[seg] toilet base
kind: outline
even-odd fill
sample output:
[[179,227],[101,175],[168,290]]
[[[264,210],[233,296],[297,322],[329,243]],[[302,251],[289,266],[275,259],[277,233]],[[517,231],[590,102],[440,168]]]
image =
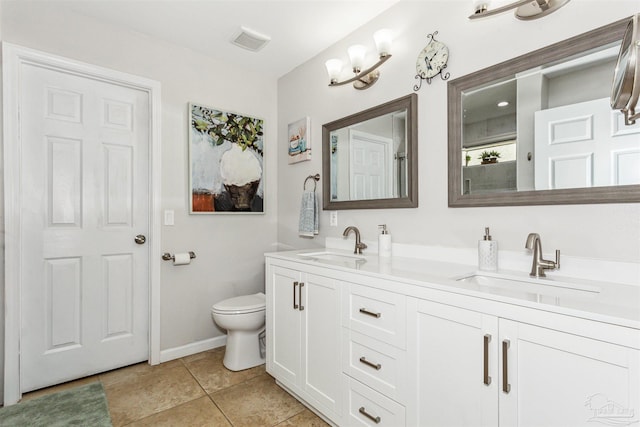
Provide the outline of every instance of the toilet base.
[[259,339],[259,335],[264,329],[256,331],[244,331],[240,330],[232,331],[228,331],[225,353],[223,360],[223,365],[228,369],[232,371],[240,371],[264,364],[266,359],[261,357]]

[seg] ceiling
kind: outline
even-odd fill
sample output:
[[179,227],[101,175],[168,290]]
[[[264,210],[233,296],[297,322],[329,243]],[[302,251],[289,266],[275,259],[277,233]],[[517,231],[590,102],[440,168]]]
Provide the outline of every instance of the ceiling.
[[[210,57],[245,68],[257,70],[277,78],[287,73],[344,37],[400,0],[289,0],[285,1],[263,0],[56,0],[56,8],[62,8],[194,50]],[[240,29],[241,25],[271,38],[270,42],[257,53],[233,45],[230,41]]]

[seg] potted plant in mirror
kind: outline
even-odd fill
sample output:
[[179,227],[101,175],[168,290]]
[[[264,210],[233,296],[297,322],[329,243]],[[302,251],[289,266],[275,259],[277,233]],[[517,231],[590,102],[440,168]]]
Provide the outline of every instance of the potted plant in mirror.
[[494,150],[490,151],[484,150],[479,157],[480,160],[481,158],[481,164],[490,164],[497,163],[497,158],[500,157],[500,153]]
[[465,157],[465,166],[468,166],[471,159],[471,156],[468,154],[466,154]]

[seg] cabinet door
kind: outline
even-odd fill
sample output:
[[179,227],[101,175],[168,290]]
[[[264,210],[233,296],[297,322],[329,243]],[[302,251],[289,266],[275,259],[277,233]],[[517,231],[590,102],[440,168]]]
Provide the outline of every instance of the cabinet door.
[[[506,363],[506,377],[500,376],[500,426],[580,426],[607,425],[630,425],[637,422],[640,409],[639,383],[640,379],[639,365],[640,351],[553,330],[501,319],[499,324],[500,330],[500,363]],[[508,342],[508,348],[502,350],[503,342]],[[506,389],[510,392],[503,391],[503,380]]]
[[300,290],[302,294],[303,356],[303,364],[305,372],[303,379],[303,389],[306,394],[317,403],[319,409],[328,416],[340,413],[341,392],[341,355],[340,346],[341,338],[340,315],[340,289],[336,280],[311,274],[307,274]]
[[297,271],[276,266],[270,266],[267,270],[266,292],[267,300],[267,371],[282,383],[291,388],[297,389],[301,381],[301,311],[299,311],[300,273]]
[[408,402],[407,425],[425,426],[494,426],[498,424],[498,410],[497,385],[498,381],[497,334],[497,318],[472,311],[422,300],[408,299],[408,347],[409,371],[415,371],[410,379],[412,391]]

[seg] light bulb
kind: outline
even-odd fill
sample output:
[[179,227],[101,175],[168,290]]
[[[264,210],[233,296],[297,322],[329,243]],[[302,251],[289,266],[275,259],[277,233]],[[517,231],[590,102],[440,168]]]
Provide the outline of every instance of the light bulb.
[[391,52],[392,40],[392,34],[391,30],[387,29],[381,29],[374,33],[373,35],[377,50],[380,57],[388,56]]
[[336,82],[342,70],[342,61],[338,59],[331,59],[326,61],[325,65],[332,84]]
[[491,0],[472,0],[473,10],[475,14],[478,14],[486,12],[490,6]]
[[354,73],[359,73],[361,70],[364,63],[365,54],[367,49],[362,45],[354,45],[348,48],[348,55],[349,55],[352,67]]

